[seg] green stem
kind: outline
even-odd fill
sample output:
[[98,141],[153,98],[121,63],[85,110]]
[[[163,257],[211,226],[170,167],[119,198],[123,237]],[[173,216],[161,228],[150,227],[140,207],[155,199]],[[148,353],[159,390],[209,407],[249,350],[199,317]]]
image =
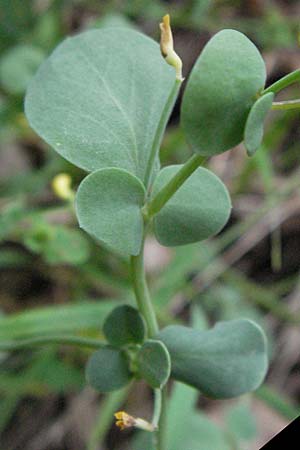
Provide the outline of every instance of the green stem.
[[300,69],[297,69],[274,83],[263,91],[262,94],[263,95],[271,92],[276,93],[277,93],[286,87],[296,82],[300,82]]
[[131,257],[131,261],[132,281],[138,307],[147,324],[149,338],[157,334],[158,330],[158,325],[155,313],[152,304],[146,280],[144,265],[144,253],[143,255],[144,242],[141,251],[139,255]]
[[154,392],[154,397],[155,395],[154,402],[154,409],[153,414],[152,423],[154,427],[158,427],[161,414],[162,404],[162,390],[160,389],[155,389]]
[[153,416],[152,423],[158,429],[156,433],[154,438],[155,446],[158,450],[163,450],[167,448],[166,435],[167,425],[166,420],[167,418],[166,413],[166,409],[167,395],[166,388],[161,389],[155,389],[154,393],[155,395],[155,403]]
[[300,99],[297,99],[293,100],[277,102],[273,102],[272,105],[272,110],[284,110],[299,109],[300,107]]
[[167,392],[166,387],[164,387],[161,392],[161,412],[158,425],[157,442],[157,449],[160,450],[167,450],[167,396]]
[[[148,336],[151,337],[155,336],[159,330],[156,315],[152,304],[145,273],[144,264],[144,239],[141,252],[136,256],[131,256],[131,264],[132,282],[139,310],[146,322],[148,330]],[[160,147],[165,129],[179,92],[182,81],[177,78],[164,108],[156,132],[146,170],[144,183],[146,187],[149,188],[153,171],[154,162]],[[166,450],[165,433],[165,417],[166,393],[156,389],[155,394],[155,400],[153,420],[156,426],[158,423],[158,430],[156,434],[157,440],[157,450]],[[158,207],[156,204],[157,201],[155,197],[154,208],[162,207],[185,180],[199,165],[200,161],[195,166],[195,161],[189,164],[188,173],[183,170],[180,176],[175,176],[176,187],[169,183],[161,196],[158,195]],[[145,217],[145,234],[148,219],[147,215],[148,211],[146,206]]]
[[93,428],[87,445],[87,450],[98,450],[100,447],[111,424],[113,415],[120,407],[120,406],[125,400],[127,396],[129,389],[128,387],[108,394],[101,404],[99,411],[98,417],[96,419],[95,424]]
[[198,155],[193,155],[181,168],[171,180],[162,188],[146,206],[144,212],[146,216],[151,217],[159,212],[162,208],[187,179],[205,160],[204,156]]
[[156,131],[149,159],[147,165],[145,174],[144,185],[148,188],[151,181],[152,174],[154,163],[160,147],[165,129],[171,113],[173,109],[175,103],[182,83],[182,81],[176,79],[174,85],[167,101],[164,108]]
[[[152,337],[156,335],[159,329],[156,317],[151,300],[146,280],[144,265],[144,257],[143,253],[144,245],[143,241],[141,253],[139,255],[131,257],[132,281],[138,307],[146,322],[148,330],[148,336]],[[155,399],[153,419],[155,426],[158,422],[158,429],[155,434],[156,444],[156,450],[166,450],[166,401],[167,401],[165,388],[163,391],[155,390]]]
[[84,338],[75,336],[61,335],[57,335],[55,336],[46,336],[30,338],[18,341],[0,342],[0,351],[11,351],[34,346],[45,345],[57,344],[64,345],[72,345],[93,348],[100,348],[105,344],[97,339]]

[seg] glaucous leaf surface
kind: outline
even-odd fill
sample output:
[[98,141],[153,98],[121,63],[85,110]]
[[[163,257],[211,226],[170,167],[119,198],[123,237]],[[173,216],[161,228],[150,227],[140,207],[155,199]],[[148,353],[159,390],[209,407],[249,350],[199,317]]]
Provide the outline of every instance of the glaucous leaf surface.
[[218,323],[215,327],[208,331],[200,331],[185,327],[175,325],[166,327],[157,335],[158,339],[164,342],[170,353],[172,368],[172,376],[176,379],[195,387],[211,398],[228,398],[237,396],[254,390],[261,384],[265,376],[268,363],[267,359],[266,338],[260,327],[250,320],[241,319],[232,321]]
[[5,90],[10,93],[20,95],[24,93],[28,84],[45,57],[43,51],[37,47],[26,45],[19,45],[7,51],[2,57],[0,61],[0,83]]
[[181,115],[183,128],[187,139],[195,152],[209,156],[226,151],[242,141],[245,124],[249,111],[255,100],[257,94],[263,89],[266,77],[265,64],[257,48],[246,36],[235,30],[226,29],[219,32],[208,42],[198,59],[190,75],[183,98]]
[[274,93],[271,92],[264,95],[257,100],[254,104],[251,109],[248,117],[246,123],[244,134],[244,140],[245,146],[247,150],[248,156],[253,156],[256,151],[262,143],[264,128],[264,121],[267,115],[271,108],[274,97]]
[[171,370],[171,365],[170,356],[168,351],[165,345],[161,342],[153,340],[147,340],[143,345],[140,350],[138,354],[137,361],[137,365],[139,374],[145,379],[152,388],[159,388],[163,387],[168,380]]
[[[203,240],[219,232],[229,219],[231,208],[231,203],[229,194],[225,186],[219,178],[207,169],[203,168],[198,168],[187,180],[154,218],[154,229],[156,237],[161,244],[167,246],[174,246],[187,244]],[[182,166],[177,165],[167,167],[161,170],[155,180],[152,196],[154,195],[171,179]]]
[[107,346],[93,353],[89,359],[86,368],[86,377],[87,383],[91,385],[95,389],[100,392],[108,392],[122,388],[130,382],[131,376],[129,369],[129,365],[125,353],[121,350]]
[[160,53],[159,45],[151,39],[136,31],[123,28],[108,28],[88,31],[67,39],[56,49],[40,68],[30,85],[26,95],[25,108],[26,114],[32,128],[61,155],[74,164],[88,171],[92,171],[107,167],[119,167],[127,170],[144,180],[155,134],[161,115],[175,81],[174,70],[166,64]]
[[104,324],[103,331],[107,339],[111,345],[119,347],[130,344],[140,344],[144,341],[146,332],[146,326],[143,318],[138,310],[128,305],[121,305],[114,309],[107,318]]
[[133,255],[138,255],[141,246],[143,227],[143,221],[141,212],[141,208],[144,202],[145,191],[143,186],[139,179],[124,170],[115,168],[110,168],[106,169],[101,169],[90,174],[83,180],[78,189],[76,197],[76,213],[80,225],[84,230],[116,252],[124,256]]

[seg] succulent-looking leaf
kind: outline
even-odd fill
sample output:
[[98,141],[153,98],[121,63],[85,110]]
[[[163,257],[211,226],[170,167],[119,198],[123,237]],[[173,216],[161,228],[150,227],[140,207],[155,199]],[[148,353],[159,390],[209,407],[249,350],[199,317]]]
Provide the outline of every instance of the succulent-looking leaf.
[[264,126],[264,121],[268,112],[271,108],[274,97],[274,93],[271,92],[264,95],[257,100],[254,104],[251,109],[248,117],[246,123],[244,134],[244,140],[245,146],[247,150],[248,156],[253,156],[254,154],[261,144],[263,138]]
[[115,308],[108,316],[104,324],[103,330],[106,337],[110,344],[119,347],[129,344],[138,344],[144,342],[146,331],[146,326],[143,318],[139,312],[134,308],[128,305],[122,305]]
[[66,40],[58,47],[40,68],[29,87],[25,102],[26,115],[33,129],[62,156],[74,164],[88,171],[92,171],[107,167],[119,167],[127,170],[143,180],[160,118],[175,81],[174,71],[165,62],[161,56],[158,44],[151,39],[138,32],[123,28],[107,28],[88,31]]
[[265,64],[259,52],[253,43],[244,35],[237,31],[228,29],[219,32],[208,42],[198,59],[189,78],[182,102],[182,125],[188,140],[195,152],[209,156],[223,152],[240,143],[243,139],[243,135],[246,119],[258,93],[263,89],[266,77]]
[[125,354],[122,350],[115,349],[108,346],[93,353],[89,359],[86,368],[86,378],[88,383],[95,389],[100,392],[108,392],[120,389],[130,382],[131,376],[129,369],[129,364]]
[[19,45],[8,50],[2,57],[0,61],[0,82],[5,90],[12,94],[16,94],[19,95],[24,94],[28,84],[34,75],[39,66],[45,58],[43,51],[37,47],[26,45]]
[[[162,245],[169,246],[183,245],[203,240],[215,234],[221,230],[229,218],[231,209],[230,197],[226,188],[219,178],[207,169],[203,168],[198,168],[187,180],[154,218],[154,228],[155,234],[158,240]],[[182,166],[178,165],[167,167],[161,170],[155,180],[153,188],[153,196],[175,175]]]
[[164,342],[170,353],[172,368],[172,376],[176,379],[195,387],[210,397],[219,398],[228,398],[237,396],[256,389],[262,382],[265,376],[268,363],[267,359],[266,338],[260,327],[250,320],[242,319],[225,322],[221,322],[209,331],[200,331],[182,326],[168,326],[157,335],[158,339]]
[[143,345],[140,350],[138,354],[137,362],[138,370],[139,374],[145,379],[152,388],[160,388],[164,386],[168,380],[171,370],[171,365],[170,356],[168,351],[166,347],[162,342],[154,340],[147,340]]
[[91,235],[118,253],[125,256],[138,254],[141,246],[143,229],[143,222],[141,210],[144,201],[145,191],[143,186],[139,179],[124,170],[115,168],[109,168],[96,171],[87,176],[80,185],[76,197],[76,211],[80,226]]

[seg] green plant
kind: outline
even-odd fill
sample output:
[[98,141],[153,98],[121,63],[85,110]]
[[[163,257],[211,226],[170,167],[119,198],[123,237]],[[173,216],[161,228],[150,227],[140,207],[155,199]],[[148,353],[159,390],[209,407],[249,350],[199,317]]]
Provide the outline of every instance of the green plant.
[[[80,185],[76,197],[76,213],[81,227],[104,245],[130,262],[138,310],[128,305],[119,306],[110,313],[103,325],[104,341],[45,334],[28,341],[8,343],[6,349],[52,342],[79,344],[96,349],[88,361],[86,372],[88,382],[102,393],[124,387],[133,379],[144,378],[155,391],[155,408],[151,423],[118,412],[117,418],[121,427],[136,426],[155,433],[157,450],[166,449],[166,384],[170,376],[193,386],[209,396],[220,398],[232,397],[256,389],[263,381],[267,368],[266,339],[260,327],[250,320],[242,319],[221,323],[208,332],[172,324],[160,331],[147,285],[143,263],[144,237],[151,226],[160,244],[168,246],[177,246],[204,240],[220,231],[228,220],[231,208],[229,195],[225,186],[213,173],[201,166],[207,157],[226,151],[244,140],[249,156],[255,153],[263,137],[263,121],[269,110],[299,107],[299,101],[273,103],[274,94],[287,85],[300,79],[300,72],[297,71],[264,90],[266,76],[264,63],[257,49],[244,35],[233,30],[220,31],[206,46],[195,65],[187,85],[182,104],[182,126],[187,140],[195,153],[185,164],[160,169],[158,154],[164,132],[182,82],[181,63],[172,46],[171,32],[166,18],[163,24],[162,52],[172,68],[165,63],[155,42],[135,31],[120,28],[90,31],[64,41],[41,67],[28,88],[25,106],[26,114],[31,125],[57,152],[77,166],[91,172]],[[48,253],[54,231],[46,229],[44,223],[38,223],[34,232],[26,235],[26,243],[33,250]]]

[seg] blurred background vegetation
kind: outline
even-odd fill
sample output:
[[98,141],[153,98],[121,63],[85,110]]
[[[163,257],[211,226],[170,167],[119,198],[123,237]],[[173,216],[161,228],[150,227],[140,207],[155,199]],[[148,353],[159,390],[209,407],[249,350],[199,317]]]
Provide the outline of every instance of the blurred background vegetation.
[[[62,159],[30,130],[23,112],[23,99],[27,84],[42,61],[64,37],[92,27],[132,26],[159,40],[158,24],[164,14],[171,13],[177,53],[183,58],[185,78],[209,37],[222,28],[234,28],[247,34],[262,52],[267,66],[269,84],[300,66],[299,27],[300,5],[298,0],[188,0],[184,1],[140,0],[0,0],[0,342],[50,332],[56,333],[72,331],[82,335],[97,336],[105,315],[117,301],[133,302],[128,276],[128,264],[93,243],[89,237],[79,230],[72,209],[67,203],[56,198],[51,188],[52,177],[61,172],[69,173],[75,188],[85,174]],[[299,111],[272,112],[268,121],[263,144],[255,157],[248,158],[243,147],[212,158],[207,164],[227,185],[233,198],[233,212],[230,222],[220,235],[207,242],[172,250],[160,247],[151,237],[147,243],[146,264],[160,323],[188,322],[205,329],[216,321],[240,317],[255,318],[264,328],[269,338],[270,370],[266,382],[256,393],[231,401],[214,401],[203,398],[194,391],[179,384],[175,386],[170,415],[170,450],[255,450],[300,413],[300,165],[300,140]],[[0,450],[7,450],[122,450],[146,450],[143,437],[130,433],[120,433],[112,425],[112,415],[124,401],[128,412],[145,417],[151,413],[151,393],[143,383],[136,384],[129,393],[121,392],[104,397],[85,387],[83,367],[88,354],[87,350],[62,346],[46,346],[31,350],[25,349],[12,353],[0,352]],[[182,163],[191,154],[178,127],[180,99],[171,118],[161,152],[161,163]],[[278,99],[300,98],[298,84],[281,94]]]

